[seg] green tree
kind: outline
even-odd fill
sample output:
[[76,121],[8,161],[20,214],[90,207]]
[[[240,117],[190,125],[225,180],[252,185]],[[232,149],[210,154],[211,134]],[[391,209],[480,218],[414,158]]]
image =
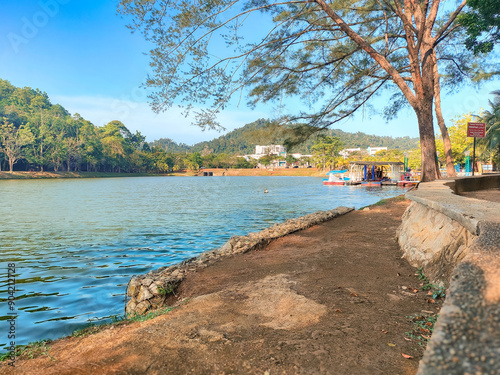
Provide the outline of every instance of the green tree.
[[297,161],[297,160],[293,155],[289,154],[287,154],[286,159],[285,159],[287,163],[288,164],[292,165],[296,163]]
[[258,163],[257,160],[253,159],[247,160],[245,158],[241,157],[237,157],[236,160],[236,162],[234,166],[236,168],[246,169],[255,168]]
[[[200,110],[196,115],[196,121],[201,127],[218,128],[216,116],[228,103],[233,95],[245,87],[251,87],[250,105],[260,102],[281,101],[284,95],[302,97],[307,103],[322,102],[322,108],[312,113],[291,114],[284,121],[305,121],[313,126],[310,131],[327,127],[351,115],[384,89],[399,89],[401,99],[412,107],[418,120],[422,158],[422,181],[438,179],[439,169],[437,165],[433,124],[434,79],[434,51],[442,43],[454,35],[456,18],[466,4],[464,0],[451,12],[442,5],[440,0],[363,0],[354,2],[343,0],[280,1],[254,0],[243,3],[227,0],[213,1],[200,4],[193,1],[170,1],[167,6],[161,2],[152,1],[122,0],[119,7],[121,14],[133,16],[132,29],[141,29],[147,39],[155,45],[151,53],[151,65],[155,73],[146,83],[155,90],[152,103],[154,110],[164,110],[180,98],[191,104],[211,102],[211,108]],[[251,33],[256,39],[242,41],[239,29],[256,11],[270,16],[274,24],[268,31]],[[210,43],[222,40],[229,46],[226,51],[236,51],[216,59],[210,51]]]
[[13,167],[22,157],[23,148],[30,143],[33,139],[32,135],[29,130],[21,126],[18,130],[11,124],[4,120],[0,126],[0,151],[4,153],[8,160],[10,172],[13,172]]
[[306,156],[302,156],[299,160],[299,163],[302,167],[303,166],[307,165],[311,163],[311,158]]
[[229,168],[231,165],[231,156],[226,153],[222,153],[215,156],[214,161],[216,168]]
[[484,138],[478,140],[478,148],[479,152],[491,160],[496,167],[497,171],[500,164],[500,90],[497,90],[490,93],[494,95],[493,101],[489,100],[490,109],[485,111],[482,115],[482,121],[484,121],[486,125],[486,133]]
[[401,150],[391,149],[393,150],[381,150],[377,152],[374,156],[376,161],[386,161],[403,162],[404,158],[404,152],[405,151]]
[[320,136],[318,140],[312,148],[314,162],[322,164],[322,168],[324,171],[328,165],[331,170],[335,168],[336,161],[338,156],[338,152],[343,148],[343,142],[337,137],[324,136]]
[[189,169],[197,171],[202,166],[203,160],[200,153],[196,152],[187,155],[185,161],[186,164]]
[[174,167],[174,159],[172,155],[166,153],[163,149],[158,146],[156,146],[151,149],[153,160],[153,164],[156,171],[160,173],[167,173],[172,171]]
[[409,168],[413,170],[418,170],[420,169],[422,164],[421,157],[421,152],[420,147],[416,148],[409,151],[408,164]]
[[[472,152],[473,142],[473,138],[467,138],[467,123],[472,121],[473,116],[470,114],[465,114],[460,117],[455,119],[454,124],[449,128],[450,138],[454,146],[453,149],[453,156],[456,162],[463,163],[465,159],[464,152],[468,150]],[[437,140],[437,149],[439,153],[440,161],[443,161],[444,150],[442,142],[443,141]]]
[[495,45],[500,40],[500,0],[468,0],[466,11],[458,17],[459,23],[465,27],[467,36],[465,43],[466,47],[474,52],[474,54],[484,53],[488,53],[492,51]]
[[86,166],[86,170],[88,171],[92,170],[96,171],[99,164],[103,159],[103,146],[101,142],[99,132],[97,128],[90,122],[85,120],[80,128],[79,135],[81,143],[82,161]]
[[258,159],[259,164],[264,165],[262,166],[268,167],[270,164],[271,166],[272,161],[275,160],[275,155],[264,155]]
[[114,120],[110,122],[102,128],[100,129],[101,141],[103,149],[104,162],[110,167],[111,171],[117,170],[119,173],[123,167],[125,159],[127,155],[127,147],[128,145],[125,140],[124,136],[129,137],[131,134],[122,122]]

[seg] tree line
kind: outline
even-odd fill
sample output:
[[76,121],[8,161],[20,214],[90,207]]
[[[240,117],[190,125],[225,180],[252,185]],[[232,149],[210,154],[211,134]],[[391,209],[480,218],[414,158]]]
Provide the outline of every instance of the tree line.
[[[110,172],[141,173],[145,172],[164,173],[186,169],[213,168],[254,168],[258,161],[248,161],[234,154],[252,154],[256,143],[266,144],[284,140],[283,131],[277,131],[275,125],[268,120],[259,120],[209,142],[202,142],[193,146],[178,143],[166,138],[148,143],[140,132],[133,133],[120,121],[112,121],[101,127],[96,126],[77,113],[72,115],[60,104],[52,104],[46,93],[29,87],[19,88],[0,78],[0,170],[67,171]],[[361,142],[374,138],[378,139],[383,137],[369,136],[359,132],[351,136]],[[405,137],[391,141],[404,145],[405,142],[414,143],[414,139]],[[309,139],[308,144],[301,146],[305,151],[310,152],[314,141]],[[274,158],[268,157],[260,161],[265,165],[269,165]],[[347,137],[352,134],[342,133]],[[294,162],[289,158],[288,162]]]
[[57,171],[122,172],[130,173],[153,172],[165,173],[175,169],[198,168],[198,157],[184,153],[168,153],[162,148],[149,146],[141,132],[132,133],[121,121],[112,121],[99,128],[78,114],[70,115],[66,109],[58,104],[52,104],[45,92],[27,87],[21,88],[15,87],[5,80],[0,80],[0,170],[44,171],[48,170]]
[[[371,136],[363,133],[348,133],[337,130],[328,130],[309,138],[292,151],[312,154],[311,158],[296,159],[291,156],[266,155],[258,161],[237,156],[254,153],[255,144],[287,143],[287,129],[267,120],[261,119],[211,141],[190,146],[165,138],[148,143],[140,132],[133,133],[120,121],[112,121],[101,127],[97,127],[77,113],[72,115],[60,105],[51,103],[46,93],[29,87],[17,88],[5,80],[0,80],[0,170],[70,171],[142,173],[168,173],[187,169],[196,170],[200,168],[253,168],[259,165],[269,166],[276,160],[284,160],[290,166],[313,164],[325,169],[344,165],[352,160],[380,160],[401,161],[405,150],[410,152],[413,168],[420,167],[420,151],[416,139],[407,137],[396,138]],[[500,93],[494,92],[494,98],[490,103],[490,109],[484,112],[482,120],[487,123],[487,138],[478,141],[478,159],[496,165],[500,164],[500,117],[499,113]],[[450,136],[454,144],[454,157],[457,163],[463,163],[463,153],[472,147],[472,140],[465,137],[465,126],[472,116],[466,115],[450,127]],[[370,158],[365,152],[355,152],[344,158],[338,152],[345,147],[366,147],[366,145],[377,146],[388,146],[389,150]],[[438,140],[437,147],[440,164],[447,164],[443,142]]]

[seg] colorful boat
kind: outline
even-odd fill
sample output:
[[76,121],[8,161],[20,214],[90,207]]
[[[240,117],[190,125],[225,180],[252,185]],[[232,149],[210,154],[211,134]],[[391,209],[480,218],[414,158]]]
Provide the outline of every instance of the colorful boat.
[[345,175],[343,174],[347,172],[347,168],[346,170],[334,170],[327,173],[328,177],[328,179],[323,179],[323,185],[338,185],[343,186],[348,180],[349,182],[349,178],[344,176]]
[[350,164],[350,176],[354,182],[360,182],[362,186],[373,187],[380,187],[384,185],[391,185],[408,186],[419,181],[409,181],[405,179],[404,163],[400,162],[386,161],[352,161]]
[[380,180],[369,180],[367,181],[363,181],[362,180],[361,185],[366,186],[381,187],[382,185],[382,181]]

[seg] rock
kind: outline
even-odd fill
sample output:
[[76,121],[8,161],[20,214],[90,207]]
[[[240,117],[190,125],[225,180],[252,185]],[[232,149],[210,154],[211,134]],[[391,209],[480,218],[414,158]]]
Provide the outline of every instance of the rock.
[[160,294],[159,290],[158,289],[162,284],[160,282],[156,281],[152,283],[151,284],[148,289],[155,296]]
[[136,306],[134,311],[131,313],[135,313],[141,315],[145,313],[151,308],[151,303],[150,305],[149,301],[142,301]]
[[132,298],[132,299],[128,301],[125,311],[127,315],[130,314],[132,314],[136,312],[136,309],[137,305],[136,300]]
[[149,299],[153,297],[153,295],[148,288],[143,285],[142,285],[136,298],[137,302],[142,302]]
[[138,291],[138,286],[139,288],[140,284],[139,280],[135,277],[133,277],[129,282],[127,289],[127,296],[132,297],[136,295]]

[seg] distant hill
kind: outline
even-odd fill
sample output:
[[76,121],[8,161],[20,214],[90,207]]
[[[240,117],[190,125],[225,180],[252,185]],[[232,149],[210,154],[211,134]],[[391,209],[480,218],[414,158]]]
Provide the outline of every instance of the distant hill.
[[152,142],[149,142],[150,147],[158,147],[163,149],[168,152],[175,153],[189,152],[191,148],[191,147],[183,143],[181,143],[177,144],[176,142],[169,138],[161,138]]
[[[177,152],[224,153],[232,155],[241,154],[239,155],[251,154],[255,152],[255,145],[284,144],[289,135],[289,130],[285,127],[279,126],[269,120],[264,119],[260,119],[210,141],[201,142],[191,146],[176,143],[170,139],[161,139],[150,143],[151,146],[159,146],[170,152]],[[321,134],[339,137],[343,141],[346,148],[350,148],[374,146],[388,147],[388,149],[395,149],[410,150],[418,147],[418,138],[381,136],[371,135],[361,132],[352,133],[343,131],[339,129],[325,130]],[[317,136],[312,136],[303,143],[293,147],[289,152],[299,152],[305,154],[311,153],[311,148]]]

